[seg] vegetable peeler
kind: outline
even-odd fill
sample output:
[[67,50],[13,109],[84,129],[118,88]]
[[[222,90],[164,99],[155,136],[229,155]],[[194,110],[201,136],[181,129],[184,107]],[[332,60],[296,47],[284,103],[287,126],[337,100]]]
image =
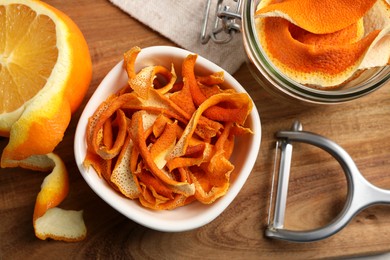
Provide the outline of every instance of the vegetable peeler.
[[[328,238],[344,228],[355,215],[364,209],[375,204],[386,204],[390,203],[390,191],[378,187],[368,182],[360,172],[350,155],[340,146],[334,142],[320,135],[311,132],[303,131],[302,125],[299,121],[295,121],[290,130],[284,131],[278,131],[276,134],[277,139],[276,146],[275,166],[277,166],[277,159],[279,159],[279,170],[274,170],[268,216],[268,226],[265,232],[266,237],[295,242],[310,242]],[[347,196],[345,204],[341,212],[328,224],[322,227],[315,229],[302,231],[290,230],[284,228],[284,222],[291,162],[294,141],[313,145],[324,150],[334,157],[339,163],[343,170],[347,180]],[[277,185],[275,204],[272,211],[274,188]],[[277,182],[275,176],[278,172]]]

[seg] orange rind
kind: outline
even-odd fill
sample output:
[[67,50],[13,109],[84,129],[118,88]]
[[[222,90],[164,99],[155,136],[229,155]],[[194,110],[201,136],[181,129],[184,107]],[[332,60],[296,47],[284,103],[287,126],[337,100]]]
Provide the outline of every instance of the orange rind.
[[128,136],[122,150],[114,167],[110,176],[110,180],[123,195],[131,199],[135,199],[139,197],[139,193],[138,186],[136,182],[137,180],[134,175],[135,169],[134,170],[130,167],[132,156],[134,146],[132,141],[129,136]]
[[142,110],[133,114],[130,127],[130,134],[134,143],[136,144],[140,153],[142,160],[145,165],[153,174],[157,178],[170,188],[176,193],[182,194],[187,196],[194,195],[194,187],[190,183],[186,182],[177,181],[162,170],[157,166],[153,159],[150,151],[147,146],[147,136],[145,135],[145,131],[143,123],[143,118],[146,112]]
[[[325,89],[332,89],[341,85],[349,80],[358,72],[367,69],[389,65],[390,53],[390,6],[385,0],[367,1],[305,1],[287,0],[285,1],[261,1],[256,12],[256,26],[260,43],[268,57],[280,71],[295,81],[308,86]],[[324,9],[325,4],[333,7]]]
[[55,154],[51,153],[44,156],[36,157],[37,158],[34,162],[30,162],[34,167],[36,169],[46,170],[49,165],[53,166],[52,170],[46,177],[41,185],[41,189],[37,196],[33,216],[33,223],[36,236],[43,240],[49,238],[57,240],[61,240],[70,242],[83,240],[86,236],[86,228],[82,216],[82,211],[64,210],[57,207],[67,196],[69,189],[69,183],[67,170],[62,160]]
[[49,209],[43,216],[39,218],[34,221],[34,227],[36,236],[43,240],[49,239],[47,238],[68,242],[77,242],[85,239],[87,234],[87,230],[83,220],[83,211],[68,210],[64,210],[60,208],[55,207]]
[[[140,48],[135,47],[124,54],[124,66],[129,77],[128,84],[101,104],[89,119],[86,131],[87,153],[83,163],[86,168],[92,166],[100,177],[104,178],[112,188],[127,198],[137,200],[142,206],[156,210],[168,210],[183,206],[194,201],[210,204],[225,194],[230,186],[230,175],[235,166],[228,161],[233,151],[235,135],[253,134],[251,130],[245,127],[244,123],[253,106],[252,102],[248,95],[225,89],[223,73],[219,72],[206,75],[196,75],[195,70],[197,55],[188,55],[182,64],[182,82],[177,82],[178,78],[173,67],[166,69],[159,65],[153,65],[142,68],[137,72],[134,67],[137,55],[141,52]],[[103,146],[109,151],[113,149],[122,133],[126,133],[125,140],[118,145],[118,152],[112,158],[100,152]]]

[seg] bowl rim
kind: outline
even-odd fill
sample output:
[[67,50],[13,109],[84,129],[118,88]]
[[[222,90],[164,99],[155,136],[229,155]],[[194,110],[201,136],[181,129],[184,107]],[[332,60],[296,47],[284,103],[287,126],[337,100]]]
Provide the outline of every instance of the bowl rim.
[[[98,177],[93,168],[85,169],[83,165],[83,161],[85,157],[86,151],[85,130],[89,116],[93,114],[99,104],[120,87],[111,87],[116,83],[123,81],[127,82],[127,75],[123,67],[123,60],[115,65],[102,80],[91,96],[83,110],[78,122],[76,129],[74,141],[74,154],[77,166],[82,176],[92,190],[104,201],[123,215],[137,223],[149,228],[156,230],[168,232],[178,232],[195,229],[207,224],[219,216],[231,203],[244,185],[247,179],[252,171],[260,149],[261,137],[261,126],[260,117],[255,104],[251,98],[253,105],[252,111],[248,116],[247,121],[250,121],[253,134],[248,149],[249,153],[240,173],[235,178],[226,194],[210,205],[205,205],[198,202],[192,208],[188,208],[191,204],[169,211],[155,211],[141,206],[138,202],[122,196],[107,185],[105,181]],[[177,47],[167,46],[153,46],[142,49],[137,58],[136,65],[144,58],[165,55],[178,57],[182,59],[192,52]],[[215,71],[224,71],[225,81],[234,87],[237,91],[247,93],[246,91],[237,80],[222,68],[210,61],[198,55],[196,65],[207,70]],[[178,211],[179,213],[190,214],[192,210],[200,209],[206,208],[204,213],[195,215],[187,219],[171,221],[165,218],[156,218],[156,215],[161,216],[172,215],[172,212]],[[137,203],[138,211],[127,210],[132,207],[130,203]]]

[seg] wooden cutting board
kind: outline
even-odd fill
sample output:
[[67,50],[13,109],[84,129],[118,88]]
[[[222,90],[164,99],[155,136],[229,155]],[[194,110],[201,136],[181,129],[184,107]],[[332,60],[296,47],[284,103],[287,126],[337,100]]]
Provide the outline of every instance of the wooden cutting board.
[[[124,217],[98,198],[81,177],[74,160],[73,143],[74,134],[79,116],[88,99],[106,74],[122,57],[122,53],[135,45],[142,47],[157,45],[175,45],[170,41],[136,21],[105,0],[48,0],[47,2],[68,14],[80,27],[88,42],[93,62],[93,79],[88,93],[81,108],[74,116],[63,140],[56,150],[67,164],[71,179],[70,194],[60,207],[70,209],[83,209],[88,232],[87,238],[83,242],[71,243],[38,240],[34,235],[32,224],[32,214],[36,196],[46,174],[18,169],[0,169],[0,259],[132,259],[222,259],[227,257],[241,259],[287,259],[332,258],[374,254],[390,251],[390,206],[376,206],[365,210],[359,214],[339,233],[323,241],[301,244],[278,241],[265,238],[264,233],[266,225],[276,131],[289,128],[294,119],[300,119],[305,129],[328,137],[344,147],[354,159],[358,167],[368,180],[383,188],[390,188],[390,84],[365,98],[342,105],[313,107],[306,107],[279,101],[265,92],[252,77],[245,64],[234,75],[250,94],[259,110],[262,123],[262,142],[257,162],[250,177],[234,202],[213,222],[199,229],[180,233],[163,233],[145,228]],[[294,154],[286,221],[287,227],[300,230],[318,227],[328,223],[342,209],[346,192],[346,181],[340,167],[329,155],[315,148],[297,144]],[[7,143],[7,138],[0,138],[1,150]]]

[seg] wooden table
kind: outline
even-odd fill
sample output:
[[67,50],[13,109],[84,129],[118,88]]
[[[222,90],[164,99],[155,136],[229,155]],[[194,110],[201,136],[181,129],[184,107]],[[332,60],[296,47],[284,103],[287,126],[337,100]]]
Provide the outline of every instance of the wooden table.
[[[390,207],[382,206],[370,207],[359,214],[341,232],[323,241],[301,244],[283,242],[264,238],[264,230],[266,225],[275,140],[274,133],[281,129],[289,129],[294,119],[299,119],[307,130],[321,134],[337,142],[348,151],[365,177],[373,183],[383,188],[390,188],[390,111],[389,84],[373,94],[351,103],[333,106],[308,107],[279,101],[265,92],[251,76],[245,64],[233,75],[244,86],[254,100],[260,114],[262,125],[262,141],[259,156],[252,173],[236,199],[219,217],[209,224],[196,230],[179,233],[167,233],[155,231],[139,225],[117,212],[99,198],[88,186],[80,174],[75,163],[73,149],[73,138],[78,119],[85,104],[105,75],[122,57],[122,53],[135,45],[142,47],[174,44],[130,17],[105,0],[48,0],[47,2],[65,12],[77,23],[87,39],[92,57],[94,74],[86,99],[72,120],[63,140],[55,151],[66,161],[70,175],[70,194],[60,206],[66,209],[83,209],[88,232],[87,238],[83,242],[71,243],[52,241],[41,241],[35,237],[32,225],[32,214],[37,193],[46,174],[19,169],[0,169],[0,259],[131,259],[180,259],[199,258],[204,259],[239,258],[252,259],[283,258],[296,259],[341,257],[381,253],[390,250]],[[287,227],[299,229],[319,227],[329,222],[342,209],[346,192],[346,181],[339,165],[323,151],[304,145],[298,145],[294,154],[286,223]],[[0,138],[1,150],[7,143],[7,139]]]

